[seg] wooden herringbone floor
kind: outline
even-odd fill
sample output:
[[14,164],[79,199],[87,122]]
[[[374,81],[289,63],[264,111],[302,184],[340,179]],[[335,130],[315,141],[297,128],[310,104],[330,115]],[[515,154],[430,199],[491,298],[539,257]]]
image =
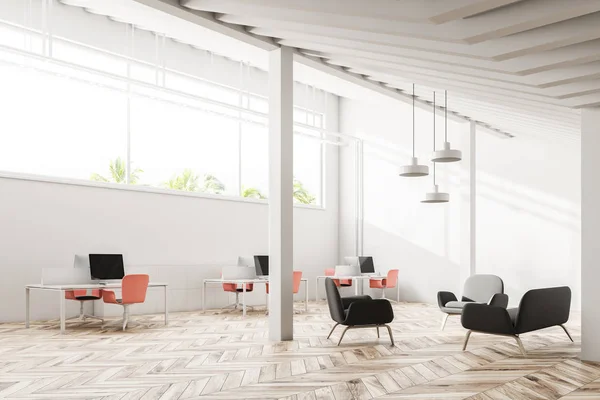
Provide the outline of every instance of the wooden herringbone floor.
[[295,341],[274,344],[267,340],[267,320],[262,311],[251,312],[245,320],[238,313],[219,311],[173,313],[169,327],[162,326],[162,315],[137,317],[151,325],[150,329],[140,327],[124,332],[114,329],[100,330],[97,323],[69,323],[66,335],[59,335],[56,321],[35,324],[28,331],[20,324],[0,324],[0,398],[71,399],[183,399],[200,397],[204,399],[449,399],[491,400],[550,399],[580,400],[600,399],[600,364],[585,364],[578,360],[580,330],[577,315],[568,325],[577,343],[571,343],[559,327],[523,336],[523,342],[529,353],[527,359],[520,356],[517,346],[510,338],[473,334],[468,351],[462,353],[461,345],[464,333],[457,318],[450,320],[444,333],[439,331],[440,312],[433,307],[415,303],[394,305],[396,318],[393,324],[396,346],[392,348],[384,330],[378,341],[375,329],[349,331],[340,348],[336,345],[341,329],[327,341],[326,336],[332,325],[325,303],[310,303],[310,312],[295,315]]

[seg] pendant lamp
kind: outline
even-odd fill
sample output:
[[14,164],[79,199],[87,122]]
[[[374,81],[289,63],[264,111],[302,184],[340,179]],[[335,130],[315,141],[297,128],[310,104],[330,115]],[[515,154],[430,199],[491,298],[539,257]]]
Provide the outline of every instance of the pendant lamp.
[[422,165],[418,164],[418,160],[415,156],[415,86],[413,83],[412,90],[412,124],[413,136],[412,153],[411,164],[407,165],[401,166],[399,170],[399,175],[403,177],[416,177],[427,176],[429,173],[429,167],[426,165]]
[[[433,167],[433,187],[431,191],[425,194],[425,199],[420,202],[425,203],[444,203],[449,201],[449,194],[444,192],[440,192],[437,184],[436,183],[436,166],[434,162]],[[435,138],[436,126],[435,122],[436,118],[435,95],[434,91],[433,98],[433,149],[435,154]]]
[[434,163],[438,162],[442,163],[451,162],[456,162],[462,160],[462,155],[460,150],[452,149],[450,143],[448,142],[447,129],[447,91],[445,91],[445,135],[444,148],[438,151],[434,151],[432,156],[432,160]]

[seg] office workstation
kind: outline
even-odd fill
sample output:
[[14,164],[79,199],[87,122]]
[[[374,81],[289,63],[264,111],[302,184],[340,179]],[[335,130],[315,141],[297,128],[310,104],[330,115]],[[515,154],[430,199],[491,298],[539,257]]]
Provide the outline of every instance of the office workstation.
[[597,0],[312,1],[204,0],[1,0],[0,5],[0,353],[0,398],[39,399],[372,399],[600,399],[600,335],[598,251],[600,182],[597,178],[600,116],[599,40],[600,4]]

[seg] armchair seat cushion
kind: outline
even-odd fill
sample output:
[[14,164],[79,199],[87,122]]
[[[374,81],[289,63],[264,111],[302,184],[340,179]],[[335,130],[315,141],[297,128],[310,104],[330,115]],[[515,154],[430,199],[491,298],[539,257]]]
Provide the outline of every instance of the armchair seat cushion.
[[455,301],[449,301],[451,302],[446,303],[445,308],[457,308],[462,309],[467,304],[471,303],[473,302]]
[[463,309],[466,304],[481,304],[476,302],[454,301],[450,301],[443,307],[441,307],[441,311],[442,311],[448,314],[461,314]]

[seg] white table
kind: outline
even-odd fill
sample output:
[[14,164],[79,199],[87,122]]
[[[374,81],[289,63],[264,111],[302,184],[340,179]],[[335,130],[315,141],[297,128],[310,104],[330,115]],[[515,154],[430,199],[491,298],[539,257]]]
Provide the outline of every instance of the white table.
[[[229,283],[238,285],[242,285],[242,314],[244,318],[246,315],[246,308],[245,295],[247,290],[247,285],[252,284],[263,283],[267,283],[270,281],[267,279],[261,279],[257,278],[253,279],[236,279],[230,280],[218,278],[203,279],[202,307],[202,310],[205,310],[206,298],[206,290],[207,284],[222,284]],[[302,278],[300,282],[304,282],[305,286],[305,311],[309,310],[308,309],[308,281],[306,278]]]
[[386,278],[386,276],[372,275],[360,275],[356,276],[317,276],[316,279],[315,296],[315,300],[318,301],[319,299],[319,280],[329,278],[336,280],[350,280],[354,281],[352,283],[355,289],[355,295],[359,295],[359,287],[358,282],[363,280],[367,280],[374,279],[381,280]]
[[[60,328],[61,334],[65,332],[66,324],[65,311],[66,305],[65,292],[76,290],[90,290],[113,289],[121,289],[123,285],[119,282],[114,283],[100,284],[69,284],[61,285],[55,284],[51,285],[37,284],[30,284],[25,286],[26,298],[26,328],[29,328],[30,324],[30,290],[54,291],[59,293],[60,315]],[[151,282],[148,286],[149,288],[160,287],[164,287],[164,314],[165,326],[168,322],[167,283],[159,283]]]

